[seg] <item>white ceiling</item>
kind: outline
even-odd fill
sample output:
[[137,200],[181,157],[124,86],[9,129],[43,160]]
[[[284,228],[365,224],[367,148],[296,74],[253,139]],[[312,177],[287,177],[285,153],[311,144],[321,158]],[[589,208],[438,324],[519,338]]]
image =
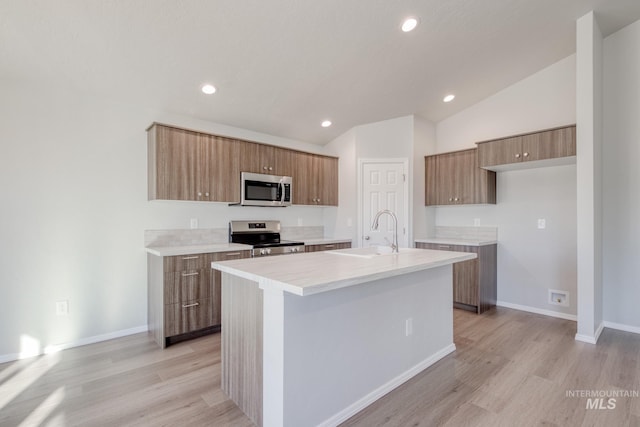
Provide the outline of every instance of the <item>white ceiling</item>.
[[[575,52],[575,20],[594,9],[605,37],[640,18],[640,0],[189,0],[62,0],[0,0],[0,73],[9,78],[33,79],[42,83],[68,85],[102,97],[302,141],[323,144],[357,125],[416,113],[435,123]],[[399,31],[402,19],[410,15],[420,17],[420,26],[410,34]],[[204,96],[199,89],[203,82],[212,82],[219,90],[214,96]],[[444,105],[442,97],[449,92],[457,94],[455,101]],[[321,129],[320,122],[328,117],[335,125]]]

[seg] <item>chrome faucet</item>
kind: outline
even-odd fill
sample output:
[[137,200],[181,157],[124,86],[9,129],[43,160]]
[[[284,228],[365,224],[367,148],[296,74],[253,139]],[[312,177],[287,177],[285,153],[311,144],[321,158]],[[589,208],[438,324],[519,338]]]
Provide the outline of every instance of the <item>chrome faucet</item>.
[[382,214],[387,214],[391,216],[394,222],[394,226],[393,243],[391,244],[392,252],[397,254],[399,251],[398,246],[397,229],[397,225],[398,221],[395,213],[389,210],[385,209],[380,211],[375,215],[372,226],[373,231],[379,229],[379,219]]

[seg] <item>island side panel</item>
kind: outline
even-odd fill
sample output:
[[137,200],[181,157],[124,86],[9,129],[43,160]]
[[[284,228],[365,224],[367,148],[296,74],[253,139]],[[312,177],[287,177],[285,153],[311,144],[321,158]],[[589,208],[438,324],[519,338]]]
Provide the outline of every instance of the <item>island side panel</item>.
[[222,348],[222,365],[221,388],[255,424],[262,427],[262,406],[263,384],[262,376],[263,366],[263,291],[258,287],[258,283],[222,272],[222,324],[221,332]]
[[[284,371],[283,426],[298,426],[337,425],[438,360],[455,350],[453,342],[452,265],[430,269],[406,274],[320,294],[302,297],[284,293]],[[411,319],[411,334],[407,336],[407,319]]]

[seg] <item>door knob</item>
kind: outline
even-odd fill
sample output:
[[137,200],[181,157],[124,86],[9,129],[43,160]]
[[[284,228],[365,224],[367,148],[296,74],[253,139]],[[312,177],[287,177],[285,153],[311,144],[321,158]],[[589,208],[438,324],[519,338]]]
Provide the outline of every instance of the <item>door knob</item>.
[[370,236],[364,236],[364,240],[370,240]]

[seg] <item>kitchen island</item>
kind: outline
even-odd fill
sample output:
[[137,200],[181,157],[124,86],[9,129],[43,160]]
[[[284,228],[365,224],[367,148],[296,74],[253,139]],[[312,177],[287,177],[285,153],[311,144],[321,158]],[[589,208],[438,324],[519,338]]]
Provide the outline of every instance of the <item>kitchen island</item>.
[[454,350],[452,307],[452,264],[475,258],[476,254],[455,252],[402,248],[398,254],[377,254],[375,248],[361,248],[212,263],[212,268],[222,271],[222,389],[256,424],[267,426],[294,426],[337,425]]

